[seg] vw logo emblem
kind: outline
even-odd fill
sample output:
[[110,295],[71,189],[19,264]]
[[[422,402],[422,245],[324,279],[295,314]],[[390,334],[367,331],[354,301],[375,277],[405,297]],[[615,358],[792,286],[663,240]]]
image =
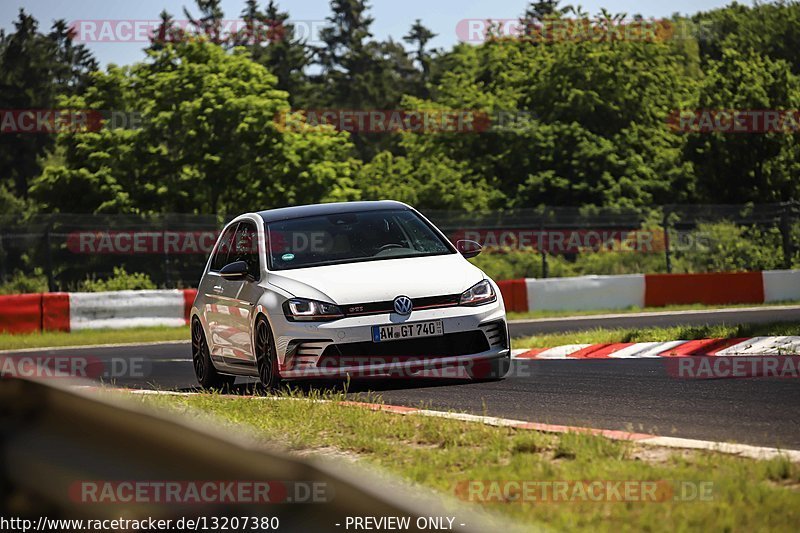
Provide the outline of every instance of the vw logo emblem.
[[398,314],[403,315],[408,315],[411,313],[413,306],[412,300],[406,296],[399,296],[394,299],[394,309]]

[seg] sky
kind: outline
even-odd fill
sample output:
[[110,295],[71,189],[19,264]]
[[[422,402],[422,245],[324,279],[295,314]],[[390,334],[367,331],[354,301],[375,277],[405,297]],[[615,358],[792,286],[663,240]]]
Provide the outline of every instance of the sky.
[[[148,43],[136,39],[137,29],[143,36],[148,25],[157,21],[159,14],[164,8],[179,20],[184,19],[183,6],[194,7],[194,0],[0,0],[0,28],[10,31],[21,7],[40,21],[41,29],[49,28],[53,20],[62,18],[70,22],[76,22],[85,42],[102,65],[110,63],[129,64],[144,58],[142,50]],[[400,41],[416,18],[438,35],[429,45],[436,48],[449,48],[460,41],[477,42],[485,19],[513,21],[518,18],[527,4],[527,0],[371,0],[371,13],[375,21],[371,29],[377,39],[391,38]],[[641,14],[646,17],[670,17],[673,13],[690,14],[728,5],[730,0],[673,0],[669,1],[625,0],[584,0],[580,2],[561,2],[579,5],[594,16],[603,6],[613,13]],[[289,12],[299,31],[307,32],[313,38],[330,12],[330,0],[279,0],[280,9]],[[221,0],[226,19],[237,21],[245,4],[245,0]]]

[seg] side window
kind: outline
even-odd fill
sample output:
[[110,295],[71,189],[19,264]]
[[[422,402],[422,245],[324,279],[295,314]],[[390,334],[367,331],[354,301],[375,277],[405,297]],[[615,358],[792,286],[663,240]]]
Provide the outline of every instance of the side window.
[[234,224],[229,227],[225,231],[219,240],[211,263],[210,270],[213,271],[218,271],[228,263],[228,257],[237,225]]
[[241,222],[236,231],[234,238],[232,251],[227,262],[242,261],[247,262],[248,268],[248,273],[256,280],[260,279],[260,265],[259,260],[257,230],[255,225],[251,222]]

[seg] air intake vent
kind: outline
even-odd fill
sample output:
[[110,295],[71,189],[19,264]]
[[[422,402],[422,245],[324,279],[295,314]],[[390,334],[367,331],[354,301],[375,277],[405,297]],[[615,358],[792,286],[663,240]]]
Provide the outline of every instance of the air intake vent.
[[508,348],[508,336],[506,324],[503,320],[500,320],[483,324],[480,327],[484,332],[491,347],[494,348]]
[[286,356],[286,360],[290,368],[294,369],[309,366],[315,366],[319,358],[327,346],[331,344],[332,340],[296,340],[291,342],[287,349]]

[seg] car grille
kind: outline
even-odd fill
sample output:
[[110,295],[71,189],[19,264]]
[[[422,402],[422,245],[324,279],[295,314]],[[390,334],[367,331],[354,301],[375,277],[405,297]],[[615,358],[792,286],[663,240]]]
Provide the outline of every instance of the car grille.
[[[340,306],[345,316],[362,316],[376,314],[390,313],[394,312],[394,301],[385,301],[357,304],[346,304]],[[412,299],[413,305],[413,310],[430,309],[457,306],[460,301],[460,294],[454,295],[447,295],[416,298]]]
[[414,360],[422,360],[430,358],[466,355],[487,351],[490,347],[485,334],[479,330],[474,331],[446,334],[442,336],[384,342],[380,343],[366,342],[335,344],[329,345],[324,351],[317,364],[326,367],[349,366],[361,363],[378,364],[382,362],[390,362]]

